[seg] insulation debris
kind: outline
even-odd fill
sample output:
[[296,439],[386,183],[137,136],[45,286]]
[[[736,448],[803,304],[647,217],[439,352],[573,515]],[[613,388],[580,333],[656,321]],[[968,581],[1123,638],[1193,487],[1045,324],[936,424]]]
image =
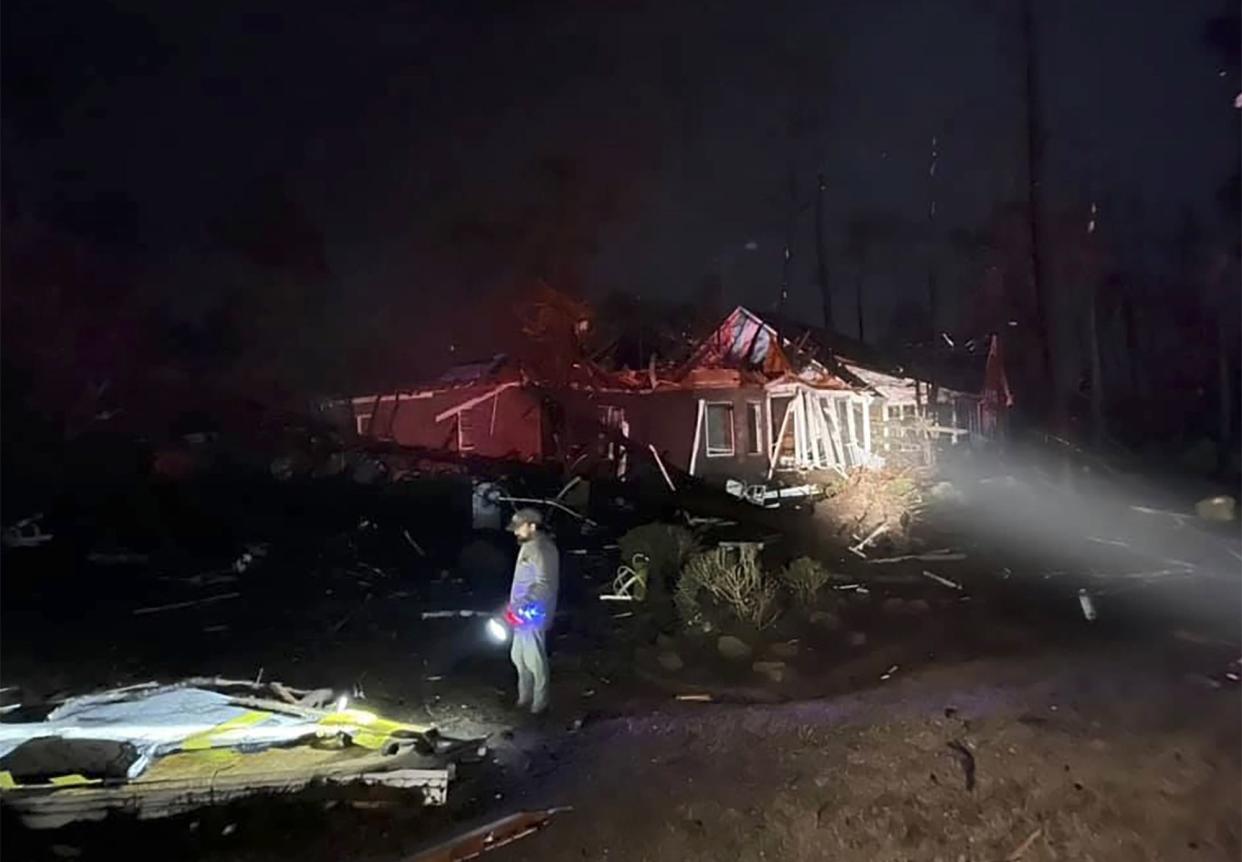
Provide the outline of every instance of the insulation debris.
[[73,821],[102,819],[111,810],[127,811],[143,819],[171,816],[197,807],[265,793],[290,793],[312,785],[380,785],[417,791],[423,804],[444,804],[453,767],[434,728],[389,720],[367,711],[355,709],[321,709],[287,702],[275,686],[245,682],[192,680],[182,684],[133,686],[66,700],[39,720],[29,720],[29,709],[10,713],[0,725],[0,804],[14,811],[31,828],[54,828]]

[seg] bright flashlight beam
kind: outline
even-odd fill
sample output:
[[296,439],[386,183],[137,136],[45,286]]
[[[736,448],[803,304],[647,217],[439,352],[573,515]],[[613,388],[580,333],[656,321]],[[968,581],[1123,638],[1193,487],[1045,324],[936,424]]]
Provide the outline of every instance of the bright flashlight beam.
[[508,630],[505,625],[495,618],[488,619],[487,626],[486,626],[488,634],[497,642],[505,642],[508,638]]

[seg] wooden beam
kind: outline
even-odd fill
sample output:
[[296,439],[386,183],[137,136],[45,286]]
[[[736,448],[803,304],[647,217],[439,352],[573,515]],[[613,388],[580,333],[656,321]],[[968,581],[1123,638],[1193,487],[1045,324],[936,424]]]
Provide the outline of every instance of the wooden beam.
[[779,432],[771,443],[772,444],[768,475],[768,479],[771,479],[778,461],[780,449],[790,420],[793,407],[792,399],[786,406],[782,419]]
[[485,393],[439,413],[434,417],[434,421],[438,423],[457,415],[487,401],[491,398],[496,397],[504,390],[522,385],[521,381],[509,381],[494,388]]
[[696,471],[698,452],[700,447],[702,430],[705,416],[705,408],[706,404],[703,399],[699,399],[698,402],[696,423],[693,436],[692,451],[689,466],[689,475],[694,476]]

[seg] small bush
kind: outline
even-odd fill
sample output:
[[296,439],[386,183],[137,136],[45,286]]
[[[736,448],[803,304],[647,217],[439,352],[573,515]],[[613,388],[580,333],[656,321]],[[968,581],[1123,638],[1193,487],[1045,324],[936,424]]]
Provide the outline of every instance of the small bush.
[[793,561],[779,573],[780,580],[790,592],[798,604],[804,607],[813,607],[818,593],[831,578],[830,572],[819,562],[809,557],[801,557]]
[[691,556],[684,567],[675,600],[686,621],[690,622],[690,615],[700,613],[698,597],[700,591],[705,591],[731,612],[738,620],[759,630],[769,627],[780,614],[778,584],[766,575],[758,562],[758,548],[744,547],[737,552],[720,548]]
[[618,541],[622,565],[632,565],[636,554],[646,555],[648,591],[658,594],[663,591],[665,583],[674,580],[687,559],[700,548],[693,533],[685,527],[657,522],[639,526],[627,532]]

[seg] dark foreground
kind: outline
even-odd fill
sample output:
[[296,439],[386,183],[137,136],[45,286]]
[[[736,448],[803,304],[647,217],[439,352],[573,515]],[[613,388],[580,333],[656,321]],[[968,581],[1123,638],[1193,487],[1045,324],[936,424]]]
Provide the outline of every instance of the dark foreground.
[[[1242,851],[1242,735],[1239,731],[1239,644],[1229,625],[1239,586],[1220,573],[1102,595],[1100,618],[1085,621],[1076,601],[1076,585],[1044,575],[1029,546],[1008,555],[993,533],[958,568],[935,567],[965,588],[956,592],[903,567],[887,567],[868,595],[842,594],[826,624],[776,627],[767,640],[784,642],[787,673],[777,682],[718,656],[713,641],[680,635],[658,621],[593,600],[617,563],[602,540],[564,539],[567,613],[558,623],[553,656],[556,702],[551,715],[536,722],[510,711],[511,679],[505,651],[487,643],[474,621],[419,621],[424,608],[490,608],[502,602],[512,553],[508,537],[445,533],[420,516],[401,520],[421,542],[417,551],[381,515],[371,527],[355,512],[294,508],[279,527],[250,527],[264,540],[261,558],[243,572],[227,571],[248,537],[245,525],[231,524],[227,537],[183,537],[143,549],[143,562],[100,561],[64,544],[7,552],[3,585],[3,682],[36,699],[112,685],[201,674],[271,679],[362,694],[369,708],[408,721],[433,721],[454,735],[486,737],[492,754],[484,764],[463,766],[445,808],[421,810],[386,795],[341,801],[314,794],[246,802],[156,822],[109,821],[35,833],[6,818],[1,836],[4,859],[105,858],[121,847],[176,859],[399,859],[467,827],[519,810],[569,805],[543,831],[489,855],[496,859],[850,859],[1043,860],[1237,859]],[[137,616],[133,610],[234,592],[238,598]],[[678,693],[709,695],[711,703],[680,702]],[[672,671],[659,659],[675,651],[684,665]],[[1201,604],[1215,604],[1219,613],[1205,624]],[[936,539],[960,548],[961,536]]]

